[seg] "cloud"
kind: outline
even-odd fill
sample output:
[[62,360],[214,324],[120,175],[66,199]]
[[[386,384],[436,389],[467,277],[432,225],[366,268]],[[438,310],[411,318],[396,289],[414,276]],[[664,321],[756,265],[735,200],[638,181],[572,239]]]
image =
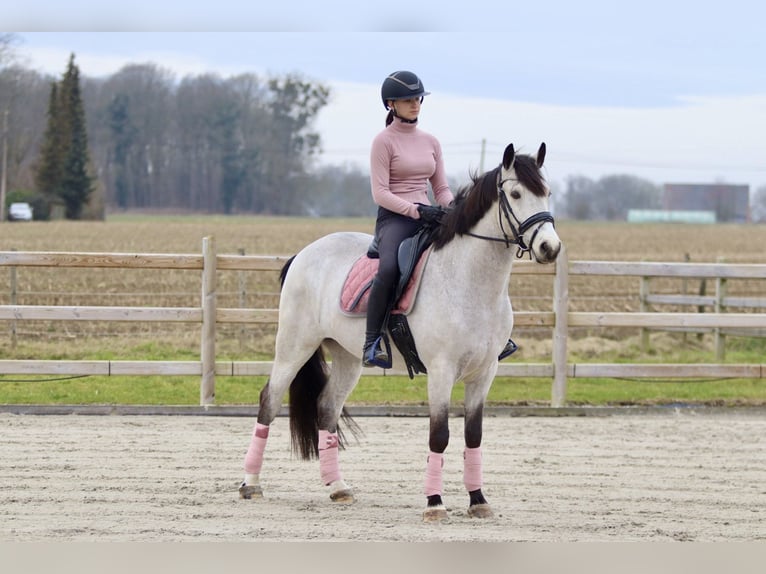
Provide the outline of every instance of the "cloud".
[[[179,79],[189,75],[199,75],[207,73],[217,73],[225,77],[243,72],[240,66],[220,66],[205,58],[170,50],[149,50],[132,52],[129,56],[101,51],[90,50],[66,52],[59,48],[37,47],[25,48],[23,58],[31,68],[49,75],[58,76],[64,73],[70,53],[74,52],[76,62],[83,76],[94,78],[105,77],[113,74],[126,65],[146,63],[156,65],[171,72]],[[250,71],[256,71],[251,67]]]

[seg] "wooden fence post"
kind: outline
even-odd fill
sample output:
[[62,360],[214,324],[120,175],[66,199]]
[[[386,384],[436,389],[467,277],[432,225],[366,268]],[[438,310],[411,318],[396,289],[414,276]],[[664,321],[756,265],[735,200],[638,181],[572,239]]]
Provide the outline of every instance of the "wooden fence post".
[[[700,297],[704,297],[707,292],[707,281],[705,278],[701,278],[698,293]],[[701,303],[698,307],[698,313],[705,313],[705,305]],[[697,337],[698,341],[703,341],[705,332],[698,332]]]
[[[10,266],[10,304],[13,306],[17,305],[17,266]],[[10,322],[11,330],[11,348],[16,350],[17,344],[17,322],[15,318]],[[16,248],[11,248],[11,251],[16,251]]]
[[[639,297],[640,301],[640,312],[645,313],[650,311],[650,308],[647,302],[647,299],[650,293],[650,277],[646,276],[641,277]],[[648,351],[649,347],[649,329],[645,327],[641,327],[641,348],[644,353]]]
[[217,269],[214,237],[203,237],[203,254],[202,291],[201,366],[202,371],[200,393],[200,402],[201,406],[213,405],[215,398],[215,348],[216,326],[216,285]]
[[[239,308],[242,309],[246,308],[247,293],[246,278],[246,272],[241,270],[238,273],[238,300]],[[239,330],[238,337],[240,352],[244,351],[245,345],[245,339],[246,329],[243,323]],[[245,248],[238,248],[238,255],[245,256]]]
[[[725,306],[723,303],[727,290],[727,279],[719,277],[716,280],[716,288],[715,313],[721,313],[725,312]],[[714,329],[715,353],[717,361],[723,361],[725,357],[725,345],[726,337],[719,326]]]
[[569,295],[568,276],[568,257],[563,244],[556,261],[556,273],[554,283],[554,297],[553,306],[555,325],[554,324],[552,359],[553,363],[554,377],[552,385],[552,395],[551,406],[556,407],[565,407],[567,388],[567,343],[568,321],[568,299]]
[[[681,293],[684,297],[687,293],[688,285],[688,279],[684,277],[681,281]],[[687,340],[687,332],[683,330],[682,335],[682,341],[684,346],[686,346]],[[684,253],[684,262],[688,263],[691,261],[691,257],[689,253]]]

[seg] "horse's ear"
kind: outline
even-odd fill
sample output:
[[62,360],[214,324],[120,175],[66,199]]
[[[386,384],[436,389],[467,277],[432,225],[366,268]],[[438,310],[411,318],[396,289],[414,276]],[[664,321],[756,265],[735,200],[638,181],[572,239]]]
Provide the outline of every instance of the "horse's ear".
[[536,161],[538,168],[542,168],[544,161],[546,153],[546,146],[545,142],[542,142],[538,151]]
[[504,152],[503,159],[503,166],[505,170],[509,170],[513,162],[515,156],[515,152],[513,144],[511,142],[506,148]]

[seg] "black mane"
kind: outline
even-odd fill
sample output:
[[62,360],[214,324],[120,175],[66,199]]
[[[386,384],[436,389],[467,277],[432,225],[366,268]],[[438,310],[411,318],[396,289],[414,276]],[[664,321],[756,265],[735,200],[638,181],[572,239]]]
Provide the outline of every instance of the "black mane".
[[[471,176],[472,182],[460,188],[456,194],[452,207],[444,217],[440,226],[436,232],[434,243],[435,249],[439,249],[451,241],[457,235],[462,235],[469,231],[474,225],[480,221],[498,199],[498,191],[497,186],[500,166],[479,176],[475,174]],[[537,196],[541,197],[545,195],[546,191],[545,181],[537,165],[536,159],[527,155],[516,155],[513,164],[516,177],[521,185]]]

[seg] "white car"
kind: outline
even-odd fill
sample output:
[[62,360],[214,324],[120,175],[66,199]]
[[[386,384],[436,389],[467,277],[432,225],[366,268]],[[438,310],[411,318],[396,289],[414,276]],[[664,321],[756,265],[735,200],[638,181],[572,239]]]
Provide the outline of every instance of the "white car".
[[29,203],[13,203],[9,206],[8,215],[8,219],[11,221],[32,221],[33,217],[33,210]]

